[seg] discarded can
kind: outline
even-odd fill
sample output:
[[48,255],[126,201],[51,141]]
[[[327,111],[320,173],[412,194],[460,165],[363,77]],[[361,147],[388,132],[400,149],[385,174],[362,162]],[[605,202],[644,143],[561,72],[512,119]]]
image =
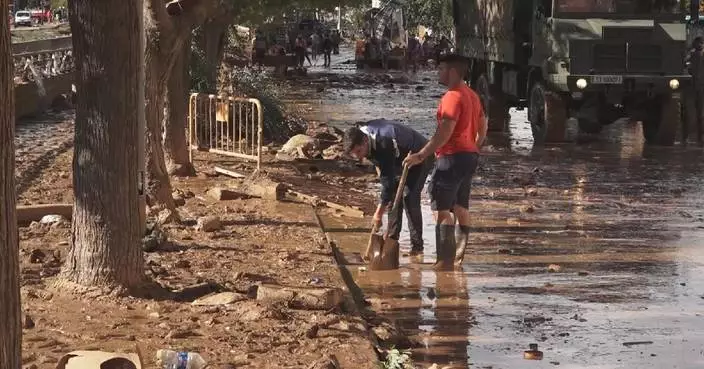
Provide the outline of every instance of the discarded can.
[[542,360],[543,358],[543,352],[538,350],[538,344],[533,343],[529,345],[529,350],[524,351],[524,359],[529,360]]

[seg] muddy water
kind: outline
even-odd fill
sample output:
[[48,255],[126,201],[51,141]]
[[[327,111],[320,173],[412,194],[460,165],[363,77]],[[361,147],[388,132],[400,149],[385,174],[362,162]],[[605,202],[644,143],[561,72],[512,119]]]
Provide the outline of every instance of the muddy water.
[[[426,201],[425,254],[419,261],[402,257],[400,270],[389,272],[365,271],[358,256],[367,242],[364,223],[325,217],[326,227],[339,244],[352,273],[377,313],[396,321],[419,345],[413,352],[414,361],[425,368],[434,363],[455,368],[704,368],[704,195],[703,185],[704,157],[700,148],[644,148],[641,130],[637,124],[617,123],[597,137],[578,137],[571,128],[572,143],[534,149],[524,112],[512,112],[510,137],[492,137],[475,180],[471,206],[473,217],[472,241],[461,273],[436,273],[429,268],[435,259],[434,232]],[[355,86],[327,87],[321,92],[303,91],[310,105],[309,116],[343,126],[354,121],[382,117],[398,119],[427,134],[432,133],[434,107],[441,90],[432,82],[433,74],[421,74],[411,86]],[[525,361],[522,356],[530,343],[537,343],[545,355],[542,361]],[[401,238],[402,252],[409,248],[406,234]],[[354,73],[340,67],[340,73]]]

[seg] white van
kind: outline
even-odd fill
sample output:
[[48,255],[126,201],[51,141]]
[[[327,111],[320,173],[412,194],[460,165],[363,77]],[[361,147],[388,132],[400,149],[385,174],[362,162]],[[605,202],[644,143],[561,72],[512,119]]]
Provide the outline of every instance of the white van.
[[32,26],[33,21],[32,23],[31,13],[28,11],[19,11],[15,13],[15,18],[14,20],[15,26]]

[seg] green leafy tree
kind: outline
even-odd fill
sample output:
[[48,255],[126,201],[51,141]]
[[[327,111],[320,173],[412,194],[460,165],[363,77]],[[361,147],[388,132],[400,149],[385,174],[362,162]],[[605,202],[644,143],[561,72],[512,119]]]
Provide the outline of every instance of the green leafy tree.
[[432,29],[437,32],[444,34],[449,34],[452,30],[454,26],[453,21],[452,5],[451,0],[406,0],[405,7],[407,29],[413,29],[419,26],[424,26]]

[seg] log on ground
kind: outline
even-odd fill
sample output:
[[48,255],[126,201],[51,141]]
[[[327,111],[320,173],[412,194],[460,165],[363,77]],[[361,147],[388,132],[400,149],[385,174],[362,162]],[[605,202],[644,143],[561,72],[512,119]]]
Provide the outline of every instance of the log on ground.
[[340,305],[343,300],[343,292],[338,288],[290,287],[266,284],[258,286],[257,293],[257,300],[270,303],[285,303],[289,306],[296,309],[325,310],[330,310]]

